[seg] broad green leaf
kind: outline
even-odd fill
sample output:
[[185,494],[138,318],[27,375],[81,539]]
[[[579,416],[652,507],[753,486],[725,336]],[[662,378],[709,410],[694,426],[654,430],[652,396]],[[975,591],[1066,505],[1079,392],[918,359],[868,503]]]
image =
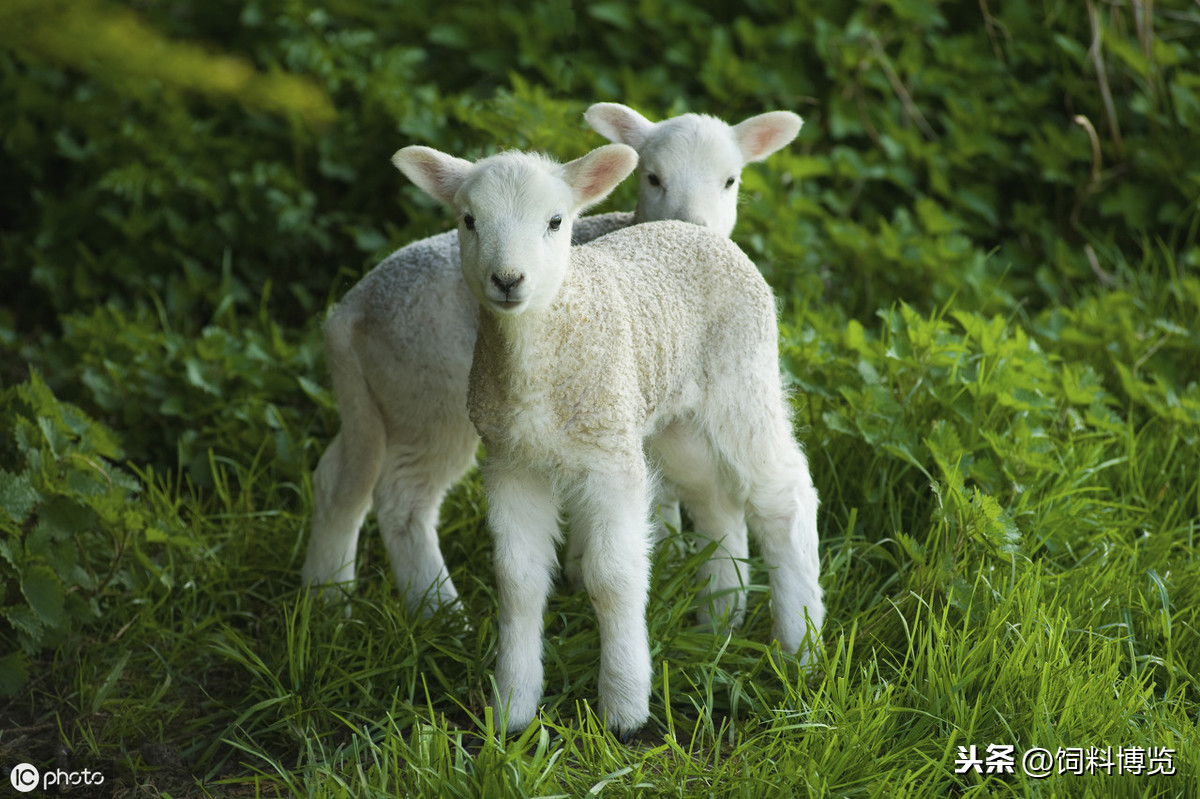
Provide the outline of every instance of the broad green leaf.
[[49,566],[34,563],[26,565],[23,569],[20,578],[22,592],[32,609],[43,623],[50,627],[57,627],[65,621],[64,604],[66,593],[61,579]]
[[15,475],[0,468],[0,509],[4,510],[11,520],[19,524],[24,521],[40,499],[40,494],[33,486],[32,481],[28,475],[23,473]]
[[24,634],[27,643],[31,642],[40,643],[45,628],[45,624],[31,607],[24,605],[17,605],[0,610],[4,617],[15,629]]
[[19,651],[0,657],[0,696],[8,697],[15,696],[25,685],[28,681],[28,669],[26,656]]

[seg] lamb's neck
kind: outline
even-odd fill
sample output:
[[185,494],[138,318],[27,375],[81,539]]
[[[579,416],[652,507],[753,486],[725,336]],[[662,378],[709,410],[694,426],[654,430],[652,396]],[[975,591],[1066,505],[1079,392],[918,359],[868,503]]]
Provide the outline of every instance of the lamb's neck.
[[523,382],[530,373],[543,373],[547,365],[545,361],[549,336],[553,335],[553,310],[530,311],[514,316],[498,316],[481,309],[479,337],[487,337],[495,366],[499,367],[499,374]]

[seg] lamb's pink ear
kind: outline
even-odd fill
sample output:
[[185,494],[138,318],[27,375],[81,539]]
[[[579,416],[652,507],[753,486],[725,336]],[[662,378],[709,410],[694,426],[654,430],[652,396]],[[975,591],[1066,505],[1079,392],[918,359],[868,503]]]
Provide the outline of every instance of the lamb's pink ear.
[[471,162],[448,155],[432,148],[421,146],[408,146],[396,152],[392,158],[392,163],[414,183],[432,197],[446,204],[450,204],[472,166]]
[[572,210],[577,213],[602,200],[623,180],[634,171],[638,160],[637,152],[631,147],[624,144],[609,144],[601,147],[580,158],[561,166],[561,175],[572,191],[575,206]]
[[639,150],[654,124],[633,109],[619,103],[595,103],[585,113],[585,119],[594,130],[612,142],[625,144]]
[[782,111],[774,111],[751,117],[733,127],[734,138],[746,162],[760,161],[789,143],[798,135],[803,123],[802,118],[792,112]]

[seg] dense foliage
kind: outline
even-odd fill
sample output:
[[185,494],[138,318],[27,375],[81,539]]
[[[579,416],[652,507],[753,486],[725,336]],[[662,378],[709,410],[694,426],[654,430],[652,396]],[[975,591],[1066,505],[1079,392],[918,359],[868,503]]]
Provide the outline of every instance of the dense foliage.
[[[1186,0],[918,0],[751,2],[712,9],[688,0],[511,4],[276,0],[11,2],[0,11],[0,609],[0,718],[0,764],[50,761],[63,742],[129,790],[247,783],[272,792],[584,793],[650,790],[682,795],[790,790],[850,794],[1029,790],[1040,782],[954,772],[956,746],[1009,741],[1029,746],[1153,745],[1177,751],[1175,781],[1045,782],[1047,790],[1176,794],[1200,790],[1200,558],[1200,6]],[[762,644],[770,633],[765,600],[731,639],[692,625],[698,552],[672,547],[659,554],[650,626],[663,676],[652,701],[656,719],[633,750],[619,746],[576,703],[595,694],[595,634],[583,596],[560,597],[549,626],[547,724],[504,748],[483,732],[494,602],[478,480],[459,486],[442,516],[447,559],[478,623],[472,632],[403,615],[374,540],[363,545],[368,582],[343,620],[296,591],[314,464],[338,426],[321,356],[322,310],[393,247],[447,227],[447,217],[387,165],[395,148],[420,142],[471,158],[507,146],[573,158],[603,141],[583,127],[582,110],[599,99],[626,102],[652,118],[699,110],[733,121],[774,107],[798,111],[807,123],[792,147],[746,170],[736,237],[780,295],[783,362],[796,388],[797,421],[821,495],[829,659],[814,676],[776,671]],[[635,186],[627,180],[608,207],[632,207]]]

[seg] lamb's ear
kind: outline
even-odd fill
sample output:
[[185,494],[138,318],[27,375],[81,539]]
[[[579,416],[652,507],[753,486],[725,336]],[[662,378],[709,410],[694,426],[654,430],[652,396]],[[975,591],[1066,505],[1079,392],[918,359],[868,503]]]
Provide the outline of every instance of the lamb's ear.
[[392,158],[392,163],[414,183],[432,197],[446,204],[450,204],[472,166],[471,162],[448,155],[432,148],[414,145],[406,147],[396,152]]
[[624,105],[615,103],[595,103],[584,113],[585,119],[594,130],[612,142],[625,144],[639,150],[654,124],[636,111]]
[[632,173],[637,164],[638,158],[636,150],[624,144],[610,144],[599,148],[582,157],[561,166],[561,175],[572,191],[575,206],[573,211],[577,213],[602,200],[623,180]]
[[746,162],[760,161],[789,143],[798,135],[803,123],[801,117],[791,112],[783,111],[774,111],[751,117],[733,127],[734,138]]

